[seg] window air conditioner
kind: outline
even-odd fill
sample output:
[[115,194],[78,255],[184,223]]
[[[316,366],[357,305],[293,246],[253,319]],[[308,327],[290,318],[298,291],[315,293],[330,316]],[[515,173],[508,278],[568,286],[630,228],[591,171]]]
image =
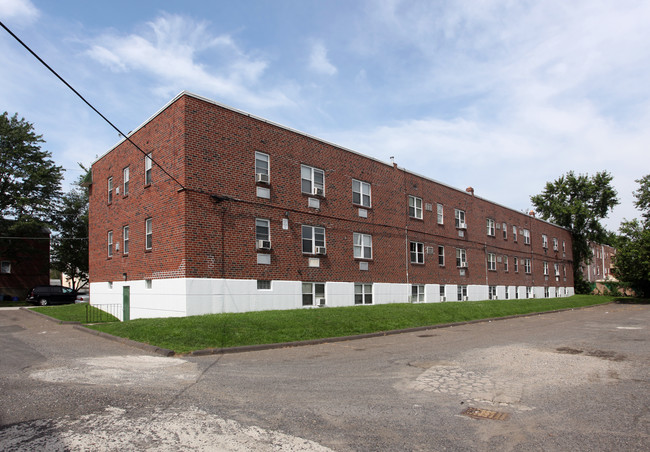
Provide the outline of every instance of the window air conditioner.
[[271,249],[271,242],[268,240],[257,240],[257,248],[260,249]]
[[326,300],[325,298],[318,298],[317,300],[318,306],[325,306]]
[[326,255],[326,247],[322,247],[317,246],[316,248],[315,246],[315,254],[322,255]]
[[468,268],[468,264],[465,260],[465,262],[461,262],[459,266],[459,268]]
[[458,228],[461,229],[467,229],[467,224],[465,223],[459,223]]
[[318,187],[313,187],[312,192],[313,195],[322,196],[323,196],[323,189]]
[[468,301],[468,296],[464,296],[462,297],[463,301]]
[[269,182],[269,176],[268,174],[258,173],[256,175],[256,181],[261,183],[268,184]]

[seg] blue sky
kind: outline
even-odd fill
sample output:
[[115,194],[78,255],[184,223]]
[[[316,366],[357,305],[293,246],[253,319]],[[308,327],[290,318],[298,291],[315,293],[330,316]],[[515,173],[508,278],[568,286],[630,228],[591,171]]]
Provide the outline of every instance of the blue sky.
[[[604,223],[615,231],[623,218],[639,217],[632,203],[637,180],[650,172],[650,2],[621,0],[529,1],[388,1],[320,0],[214,2],[202,1],[89,1],[0,0],[0,19],[125,133],[137,127],[179,92],[187,90],[388,162],[392,155],[399,166],[458,188],[473,186],[477,195],[518,210],[530,210],[530,197],[570,169],[578,173],[612,172],[621,203]],[[79,176],[77,161],[88,165],[118,141],[117,134],[4,31],[0,30],[0,111],[17,112],[35,125],[56,162],[66,169],[67,184]]]

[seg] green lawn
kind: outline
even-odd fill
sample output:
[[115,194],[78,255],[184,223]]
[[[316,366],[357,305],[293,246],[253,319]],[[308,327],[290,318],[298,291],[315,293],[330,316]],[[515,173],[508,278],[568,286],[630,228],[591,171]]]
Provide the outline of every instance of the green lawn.
[[91,311],[92,319],[99,319],[104,322],[117,322],[119,320],[113,316],[85,303],[79,303],[77,304],[70,304],[54,306],[49,306],[30,308],[33,310],[57,319],[64,321],[73,321],[82,323],[86,323],[87,319],[87,309]]
[[[601,304],[613,301],[614,297],[604,296],[578,295],[568,298],[435,303],[423,304],[393,304],[381,305],[252,312],[235,314],[217,314],[179,318],[140,319],[124,322],[88,326],[93,329],[182,353],[203,349],[287,342],[344,336],[432,325],[539,312]],[[56,308],[37,308],[36,310],[49,314],[47,310]]]

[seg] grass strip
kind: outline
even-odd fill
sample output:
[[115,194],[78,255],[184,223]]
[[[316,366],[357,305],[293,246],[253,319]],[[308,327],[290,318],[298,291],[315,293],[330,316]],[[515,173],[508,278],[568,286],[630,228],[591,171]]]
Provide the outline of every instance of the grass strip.
[[63,321],[74,321],[82,323],[86,323],[87,315],[87,309],[91,311],[92,318],[100,318],[105,322],[118,322],[119,319],[95,307],[91,306],[86,303],[79,303],[77,304],[70,304],[54,306],[49,306],[30,308],[32,310]]
[[218,348],[288,342],[346,336],[465,321],[588,306],[612,302],[616,297],[605,296],[577,295],[572,297],[549,299],[503,300],[414,304],[390,304],[366,306],[338,307],[200,315],[188,317],[141,319],[124,322],[88,326],[96,330],[182,353],[209,348]]

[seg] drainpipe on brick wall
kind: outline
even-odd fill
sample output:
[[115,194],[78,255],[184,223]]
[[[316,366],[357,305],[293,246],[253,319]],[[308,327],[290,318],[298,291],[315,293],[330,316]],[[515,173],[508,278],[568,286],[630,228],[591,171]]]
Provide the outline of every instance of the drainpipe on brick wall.
[[485,259],[485,276],[486,286],[488,286],[488,291],[489,289],[489,281],[488,277],[489,273],[488,266],[488,257],[487,248],[487,244],[485,241],[484,245]]

